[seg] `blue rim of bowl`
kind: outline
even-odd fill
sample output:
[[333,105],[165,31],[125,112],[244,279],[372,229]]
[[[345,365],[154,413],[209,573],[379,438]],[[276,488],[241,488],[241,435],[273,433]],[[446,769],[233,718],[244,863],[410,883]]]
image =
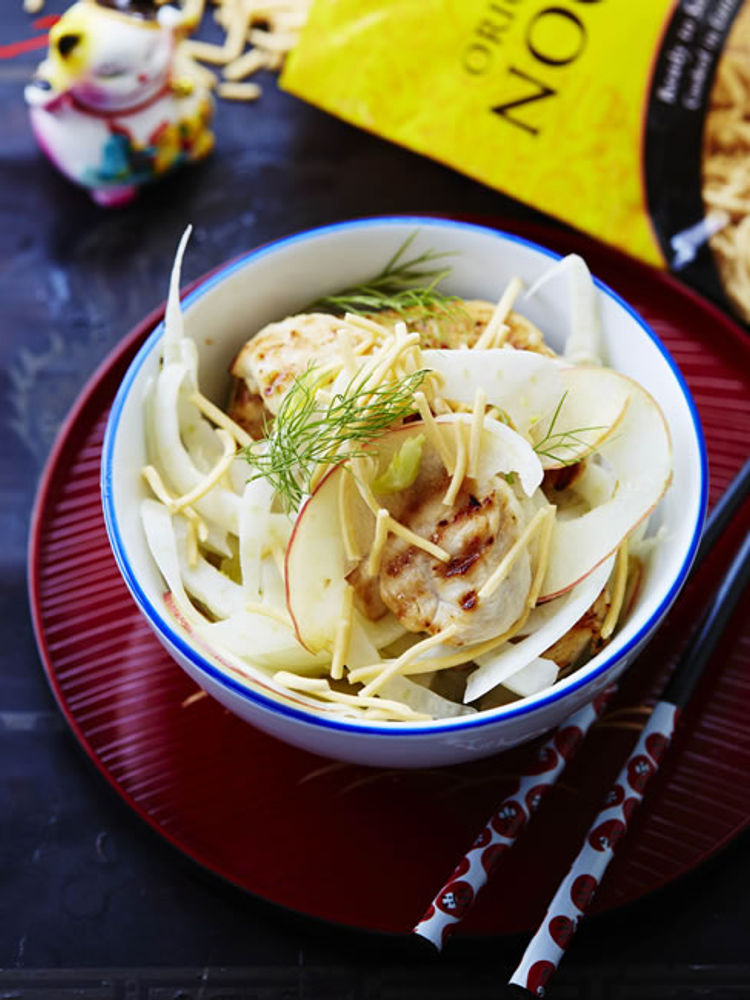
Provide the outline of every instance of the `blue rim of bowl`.
[[[343,719],[331,719],[287,705],[236,681],[204,658],[176,632],[154,606],[139,584],[128,562],[114,510],[112,483],[112,458],[121,413],[132,384],[163,333],[163,320],[148,337],[129,367],[114,400],[107,423],[102,449],[101,488],[105,524],[117,565],[134,598],[152,626],[199,670],[224,687],[256,704],[259,708],[325,729],[371,736],[428,736],[480,728],[525,715],[561,700],[602,675],[611,667],[615,657],[605,657],[593,672],[579,671],[540,697],[533,696],[478,716],[461,716],[454,719],[426,722],[415,728],[398,723],[366,724]],[[182,301],[184,311],[210,290],[248,263],[286,247],[331,233],[372,227],[399,226],[450,228],[481,233],[529,248],[554,260],[561,260],[561,255],[531,240],[487,226],[430,216],[377,216],[326,225],[279,239],[240,256],[218,270]],[[700,459],[700,497],[697,517],[689,547],[679,571],[668,590],[650,617],[622,648],[614,651],[619,661],[650,634],[655,624],[669,607],[686,580],[698,546],[707,507],[708,485],[707,451],[701,424],[694,401],[680,370],[656,334],[634,308],[602,281],[594,276],[595,285],[629,314],[658,349],[679,385],[688,408]]]

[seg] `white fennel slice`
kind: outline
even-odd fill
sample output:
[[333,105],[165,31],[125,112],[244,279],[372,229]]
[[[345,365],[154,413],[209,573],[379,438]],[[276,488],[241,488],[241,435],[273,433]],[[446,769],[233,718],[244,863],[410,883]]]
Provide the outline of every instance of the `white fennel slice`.
[[282,572],[273,555],[269,554],[262,558],[260,568],[260,591],[263,602],[277,607],[286,608],[286,592],[285,583]]
[[[224,645],[210,641],[202,632],[203,624],[214,624],[202,619],[198,622],[186,620],[175,602],[173,593],[167,593],[165,597],[165,603],[174,617],[191,636],[200,649],[214,659],[222,670],[241,677],[243,681],[251,680],[267,690],[273,691],[287,699],[291,696],[286,686],[277,683],[272,674],[261,666],[235,653]],[[293,697],[295,701],[313,708],[326,708],[294,691]],[[305,675],[316,674],[322,670],[318,665],[308,670],[297,669],[298,674]],[[278,670],[278,663],[271,663],[271,671]]]
[[345,655],[345,665],[350,671],[360,667],[375,664],[381,659],[376,647],[372,642],[369,634],[364,624],[366,619],[354,608],[352,616],[349,639]]
[[[517,473],[527,498],[532,496],[543,480],[543,468],[539,457],[525,438],[508,426],[493,418],[485,417],[480,436],[478,474],[479,478],[490,478],[495,475]],[[452,446],[452,435],[445,435],[445,428],[457,422],[468,425],[472,424],[473,416],[467,412],[438,417],[437,425],[445,436],[448,447]]]
[[172,521],[178,554],[180,574],[185,590],[211,613],[215,617],[219,619],[227,618],[243,609],[246,599],[243,588],[218,569],[199,554],[191,559],[188,543],[188,534],[190,527],[186,519],[178,515]]
[[423,685],[405,677],[395,676],[387,681],[380,689],[379,693],[383,698],[399,701],[404,703],[416,712],[428,715],[435,719],[440,719],[475,714],[476,710],[470,706],[451,701],[432,691]]
[[644,389],[633,382],[627,407],[616,431],[597,450],[616,480],[614,492],[609,499],[577,517],[557,520],[552,534],[548,565],[539,600],[549,600],[565,592],[583,579],[615,551],[625,537],[652,512],[670,484],[672,473],[672,452],[670,436],[663,414],[657,403]]
[[252,664],[275,671],[281,663],[286,668],[298,672],[320,673],[320,667],[329,661],[326,654],[314,656],[299,645],[292,627],[272,617],[259,613],[241,610],[223,621],[194,624],[194,631],[219,653],[226,651]]
[[154,499],[144,499],[140,506],[141,520],[149,549],[172,597],[175,605],[184,618],[191,622],[199,621],[202,617],[191,603],[184,586],[181,573],[180,557],[171,514],[164,505]]
[[615,560],[610,557],[582,582],[560,598],[532,610],[524,628],[524,637],[517,641],[505,643],[497,649],[476,658],[477,667],[468,678],[464,699],[468,703],[473,702],[499,685],[504,684],[518,672],[540,656],[572,628],[596,600],[606,584]]
[[505,681],[503,686],[520,697],[527,697],[540,692],[553,685],[559,673],[559,668],[554,661],[543,658],[536,658]]
[[568,266],[570,281],[570,304],[571,326],[564,350],[564,356],[575,364],[588,363],[601,364],[601,321],[598,300],[598,293],[586,263],[579,255],[573,254],[565,258],[564,265]]
[[574,493],[591,509],[608,501],[613,497],[617,484],[616,479],[611,469],[593,460],[585,463],[576,479],[572,488]]
[[248,598],[257,600],[262,593],[263,588],[261,568],[264,550],[270,530],[271,518],[271,507],[274,496],[273,487],[267,480],[260,478],[246,484],[241,500],[238,520],[239,536],[239,556],[242,578],[242,585]]
[[360,615],[361,626],[365,633],[370,643],[378,650],[389,645],[406,634],[408,630],[400,623],[393,613],[389,612],[379,619],[372,620]]
[[374,620],[368,618],[355,608],[353,612],[352,629],[352,639],[346,663],[350,669],[377,663],[381,658],[380,650],[408,634],[406,629],[390,611],[378,619]]
[[[541,275],[526,293],[525,300],[534,297],[547,285],[563,278],[568,278],[569,298],[569,331],[563,352],[565,359],[575,364],[602,364],[601,340],[601,321],[598,298],[599,293],[583,258],[575,254],[570,254],[555,263]],[[556,300],[559,304],[559,292],[555,292]]]
[[180,300],[180,280],[182,261],[188,241],[192,231],[192,226],[188,226],[182,236],[175,257],[170,277],[170,282],[164,322],[163,355],[165,364],[176,361],[181,360],[181,342],[184,337],[184,326]]
[[[164,365],[157,379],[153,415],[155,420],[154,437],[160,467],[166,474],[168,484],[180,495],[188,493],[200,485],[206,477],[197,467],[184,445],[179,417],[181,409],[180,399],[184,386],[189,385],[190,372],[180,361]],[[208,520],[234,534],[238,534],[238,518],[240,497],[219,485],[215,485],[192,504],[195,510]]]
[[423,368],[438,372],[442,379],[439,392],[443,397],[472,406],[478,387],[486,393],[488,404],[504,410],[520,434],[528,436],[531,427],[540,419],[554,410],[565,392],[563,366],[559,360],[533,352],[506,347],[483,350],[451,350],[429,349],[421,352]]
[[186,405],[180,400],[180,433],[184,445],[197,470],[203,474],[209,473],[222,454],[223,450],[222,444],[214,429],[203,417],[193,403],[188,401]]

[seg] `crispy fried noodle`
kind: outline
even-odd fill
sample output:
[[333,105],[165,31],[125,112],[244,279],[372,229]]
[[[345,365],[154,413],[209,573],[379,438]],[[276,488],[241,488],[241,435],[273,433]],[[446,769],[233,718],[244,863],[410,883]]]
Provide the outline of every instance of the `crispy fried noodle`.
[[750,323],[750,8],[746,3],[739,11],[720,59],[706,117],[703,145],[703,192],[710,243],[725,292],[740,316]]

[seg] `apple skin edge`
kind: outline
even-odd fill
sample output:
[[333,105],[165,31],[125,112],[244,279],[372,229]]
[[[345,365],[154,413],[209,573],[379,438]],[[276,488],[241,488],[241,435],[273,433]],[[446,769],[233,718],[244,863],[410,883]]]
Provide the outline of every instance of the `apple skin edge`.
[[[317,514],[321,505],[320,497],[325,495],[335,487],[335,477],[340,467],[336,467],[328,472],[321,480],[299,510],[287,547],[284,560],[284,582],[287,607],[297,639],[303,647],[312,653],[320,652],[324,646],[310,640],[309,630],[301,612],[299,597],[304,597],[303,590],[315,595],[315,604],[319,600],[321,592],[318,586],[310,586],[309,580],[304,588],[294,588],[294,582],[298,577],[296,563],[300,558],[301,542],[320,542],[313,531],[308,530],[309,518]],[[320,610],[318,605],[318,610],[311,609],[313,626],[316,618],[320,621]],[[301,561],[309,566],[309,557],[303,552]],[[340,568],[342,583],[344,566],[342,561]],[[321,586],[324,579],[334,579],[330,576],[321,578],[319,582]],[[334,537],[334,550],[340,548]],[[334,489],[334,496],[337,503],[338,490]],[[325,554],[334,555],[330,550]],[[314,569],[320,569],[319,563]]]

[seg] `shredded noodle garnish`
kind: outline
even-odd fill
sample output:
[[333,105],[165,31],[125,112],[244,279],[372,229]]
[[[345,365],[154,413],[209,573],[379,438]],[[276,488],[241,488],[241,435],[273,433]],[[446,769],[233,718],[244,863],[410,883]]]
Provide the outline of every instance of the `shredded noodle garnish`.
[[626,538],[620,546],[618,550],[614,576],[614,582],[610,607],[601,627],[601,635],[603,639],[607,639],[613,634],[618,622],[624,599],[628,575],[628,543]]

